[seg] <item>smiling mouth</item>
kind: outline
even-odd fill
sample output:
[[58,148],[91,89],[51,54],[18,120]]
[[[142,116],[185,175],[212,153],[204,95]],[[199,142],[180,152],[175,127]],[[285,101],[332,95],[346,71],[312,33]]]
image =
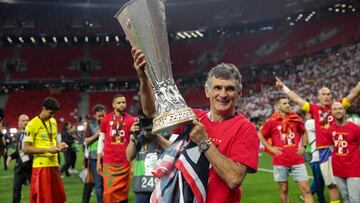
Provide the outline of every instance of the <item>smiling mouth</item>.
[[217,100],[216,100],[218,103],[223,104],[228,104],[229,102],[230,101]]

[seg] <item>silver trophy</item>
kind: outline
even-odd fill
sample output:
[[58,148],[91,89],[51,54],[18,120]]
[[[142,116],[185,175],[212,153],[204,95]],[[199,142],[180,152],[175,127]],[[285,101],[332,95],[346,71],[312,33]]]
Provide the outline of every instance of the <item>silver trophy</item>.
[[190,121],[196,117],[191,108],[188,107],[175,84],[172,74],[166,23],[164,1],[158,0],[131,0],[122,7],[115,16],[121,25],[127,38],[132,46],[141,49],[144,53],[147,64],[145,68],[145,73],[151,82],[155,98],[156,116],[153,121],[153,128],[152,133],[160,133],[168,132],[174,129],[180,124]]

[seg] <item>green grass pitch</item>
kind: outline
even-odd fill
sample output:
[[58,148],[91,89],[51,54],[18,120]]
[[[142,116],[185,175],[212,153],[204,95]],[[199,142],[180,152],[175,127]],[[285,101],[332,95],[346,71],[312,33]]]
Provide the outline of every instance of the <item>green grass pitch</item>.
[[[279,202],[278,185],[273,181],[273,177],[271,172],[258,171],[257,173],[247,175],[242,186],[243,192],[242,203],[274,203]],[[14,160],[9,170],[5,171],[2,164],[3,160],[1,158],[0,171],[0,203],[10,203],[12,200],[12,179]],[[63,178],[68,203],[80,203],[81,201],[83,186],[77,174],[72,174],[72,176]],[[291,203],[302,202],[299,198],[300,192],[291,177],[289,179],[289,195]],[[271,157],[264,153],[261,154],[263,155],[259,157],[259,168],[272,170]],[[22,203],[29,202],[29,186],[24,186],[22,193]],[[76,168],[79,172],[81,169],[82,155],[80,151],[78,154]],[[134,193],[130,191],[129,198],[129,202],[133,202],[134,197]],[[91,203],[96,203],[96,198],[94,192],[91,197]],[[317,200],[315,196],[313,200]]]

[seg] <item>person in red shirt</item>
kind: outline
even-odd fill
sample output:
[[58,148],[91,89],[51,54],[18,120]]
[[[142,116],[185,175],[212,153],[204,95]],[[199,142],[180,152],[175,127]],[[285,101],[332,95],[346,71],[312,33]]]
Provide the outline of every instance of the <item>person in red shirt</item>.
[[360,127],[355,124],[351,122],[348,122],[345,116],[345,109],[341,103],[335,102],[332,106],[332,114],[335,119],[336,123],[334,125],[330,126],[326,134],[327,142],[328,145],[333,145],[334,147],[332,154],[332,162],[333,174],[334,174],[336,183],[341,192],[343,199],[345,203],[356,203],[360,202],[360,153],[359,149],[360,145]]
[[[241,82],[241,74],[235,65],[222,63],[212,68],[208,74],[207,80],[205,86],[205,93],[210,102],[210,111],[194,110],[194,112],[198,118],[193,120],[194,127],[189,135],[191,140],[200,146],[200,150],[204,153],[211,165],[209,172],[209,179],[207,188],[206,203],[238,203],[241,198],[241,193],[239,188],[243,182],[247,173],[253,173],[257,171],[259,142],[255,126],[242,115],[235,110],[236,103],[239,99],[242,87]],[[154,117],[155,113],[155,104],[150,82],[144,71],[146,62],[144,54],[139,49],[133,48],[132,53],[134,61],[134,66],[140,80],[141,103],[145,114],[150,117]]]
[[[331,92],[329,88],[325,87],[320,88],[318,92],[318,99],[321,104],[317,104],[311,103],[306,101],[300,97],[294,92],[289,89],[280,79],[276,77],[276,87],[280,88],[288,97],[300,106],[302,110],[311,114],[315,122],[315,130],[316,144],[319,151],[319,156],[320,168],[324,179],[325,185],[327,185],[329,192],[330,203],[340,203],[340,197],[338,189],[336,187],[335,179],[333,175],[330,161],[331,159],[331,151],[329,147],[326,143],[325,135],[328,128],[336,122],[331,114],[332,97]],[[360,81],[350,92],[348,95],[340,100],[341,104],[346,108],[350,106],[352,101],[360,94]]]
[[[126,149],[130,139],[130,129],[135,121],[135,118],[125,112],[126,108],[126,99],[122,94],[118,94],[113,97],[113,102],[112,104],[114,111],[104,117],[101,122],[98,148],[97,171],[103,176],[104,188],[103,198],[105,203],[122,202],[127,202],[130,182],[130,164],[126,157]],[[101,165],[101,159],[103,156],[103,162]]]
[[[264,145],[273,155],[272,164],[273,162],[274,176],[274,180],[279,183],[280,198],[281,202],[285,203],[289,202],[288,191],[288,178],[290,171],[294,179],[297,183],[299,188],[306,203],[312,203],[313,200],[308,181],[308,176],[302,155],[304,153],[307,139],[303,122],[301,117],[294,112],[290,111],[289,99],[285,96],[280,96],[277,101],[278,111],[273,114],[266,122],[258,135],[260,140]],[[271,139],[271,144],[267,143],[267,139]]]

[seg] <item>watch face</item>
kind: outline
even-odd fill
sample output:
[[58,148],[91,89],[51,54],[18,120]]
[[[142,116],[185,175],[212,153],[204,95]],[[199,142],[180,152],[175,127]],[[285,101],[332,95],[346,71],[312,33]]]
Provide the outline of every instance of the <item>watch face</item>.
[[200,143],[199,146],[201,152],[203,152],[207,150],[209,148],[210,144],[209,142],[205,141],[204,141]]

